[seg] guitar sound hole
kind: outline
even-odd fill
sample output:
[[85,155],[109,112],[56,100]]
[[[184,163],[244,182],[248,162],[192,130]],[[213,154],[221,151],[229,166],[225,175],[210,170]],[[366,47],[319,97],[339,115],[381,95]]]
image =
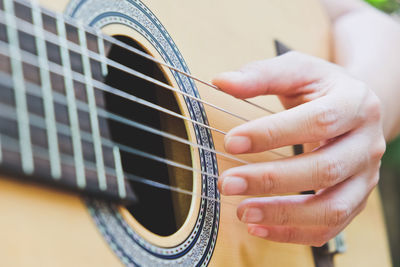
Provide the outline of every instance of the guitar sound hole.
[[[133,189],[138,199],[137,203],[126,207],[138,222],[150,231],[160,236],[168,236],[174,233],[182,226],[186,219],[190,208],[191,196],[173,192],[136,182],[130,182]],[[190,166],[192,165],[191,151],[189,146],[135,128],[109,119],[108,123],[112,140],[116,142],[157,156],[175,161]],[[147,126],[176,135],[184,139],[188,138],[185,125],[182,120],[129,100],[110,94],[105,94],[106,110]],[[152,160],[121,151],[121,155],[124,172],[132,174],[164,184],[192,191],[193,183],[193,173]],[[114,87],[177,113],[181,113],[179,106],[173,93],[168,90],[109,66],[106,83]],[[109,50],[108,57],[126,66],[156,79],[164,83],[169,83],[161,68],[156,64],[115,45]],[[133,47],[145,51],[140,45],[131,39],[123,36],[115,36],[116,38]]]

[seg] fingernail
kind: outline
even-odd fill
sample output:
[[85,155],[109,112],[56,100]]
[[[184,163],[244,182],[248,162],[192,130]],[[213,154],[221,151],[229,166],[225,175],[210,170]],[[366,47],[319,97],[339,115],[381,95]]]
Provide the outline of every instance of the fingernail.
[[246,208],[242,216],[241,220],[242,222],[251,223],[256,223],[260,222],[263,218],[263,212],[258,208]]
[[235,195],[243,193],[247,188],[248,186],[247,182],[245,179],[238,177],[229,176],[224,178],[223,179],[222,186],[221,190],[223,195]]
[[251,148],[251,141],[248,137],[242,136],[230,136],[226,138],[225,143],[225,149],[230,153],[243,153],[248,152]]
[[268,230],[262,227],[252,227],[251,229],[250,227],[249,233],[252,235],[263,238],[267,237],[269,232],[268,231]]

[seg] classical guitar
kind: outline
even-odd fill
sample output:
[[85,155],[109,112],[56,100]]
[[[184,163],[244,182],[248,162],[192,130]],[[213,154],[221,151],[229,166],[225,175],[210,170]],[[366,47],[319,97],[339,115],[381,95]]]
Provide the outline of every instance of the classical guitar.
[[236,217],[236,205],[244,198],[220,196],[216,186],[217,175],[225,169],[250,162],[267,161],[294,154],[292,147],[238,157],[226,154],[223,149],[223,136],[230,129],[242,122],[283,110],[275,96],[261,97],[244,101],[233,98],[217,90],[206,82],[216,73],[237,68],[252,60],[272,57],[284,52],[285,46],[329,60],[329,24],[316,0],[203,1],[153,0],[44,0],[40,3],[17,0],[0,0],[0,172],[0,266],[213,266],[370,266],[391,266],[378,194],[374,192],[365,211],[339,236],[320,249],[297,245],[275,243],[251,237]]

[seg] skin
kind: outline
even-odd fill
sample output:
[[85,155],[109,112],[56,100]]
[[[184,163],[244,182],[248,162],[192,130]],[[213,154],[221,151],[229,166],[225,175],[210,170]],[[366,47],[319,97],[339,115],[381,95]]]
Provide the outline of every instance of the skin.
[[[369,195],[378,183],[380,162],[385,149],[385,141],[397,135],[399,130],[400,106],[397,102],[400,97],[400,76],[397,72],[400,59],[400,25],[385,15],[359,1],[345,0],[323,0],[333,24],[335,64],[307,55],[296,52],[291,52],[276,58],[250,63],[238,71],[219,74],[213,81],[220,89],[238,98],[247,98],[269,94],[277,95],[287,110],[243,124],[233,129],[225,136],[225,150],[231,154],[254,153],[294,144],[319,143],[319,147],[307,153],[270,162],[246,165],[224,171],[219,180],[219,188],[223,195],[250,195],[271,194],[271,197],[251,197],[240,203],[237,209],[237,217],[248,226],[249,234],[273,241],[321,246],[340,232],[364,209]],[[315,189],[315,195],[282,195]]]

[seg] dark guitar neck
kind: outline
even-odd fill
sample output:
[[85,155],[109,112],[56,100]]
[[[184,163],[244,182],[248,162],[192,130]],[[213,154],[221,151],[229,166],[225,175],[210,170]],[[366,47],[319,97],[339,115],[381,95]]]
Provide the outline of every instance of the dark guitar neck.
[[[94,81],[103,82],[107,72],[107,65],[101,60],[110,46],[100,35],[86,30],[81,27],[65,21],[62,17],[25,4],[1,0],[0,5],[0,158],[0,171],[10,177],[54,185],[67,189],[114,200],[134,201],[135,197],[123,174],[119,148],[112,142],[106,116],[99,116],[106,110],[103,92],[94,86]],[[99,56],[99,61],[89,57],[90,52]],[[81,48],[78,52],[70,46]]]

